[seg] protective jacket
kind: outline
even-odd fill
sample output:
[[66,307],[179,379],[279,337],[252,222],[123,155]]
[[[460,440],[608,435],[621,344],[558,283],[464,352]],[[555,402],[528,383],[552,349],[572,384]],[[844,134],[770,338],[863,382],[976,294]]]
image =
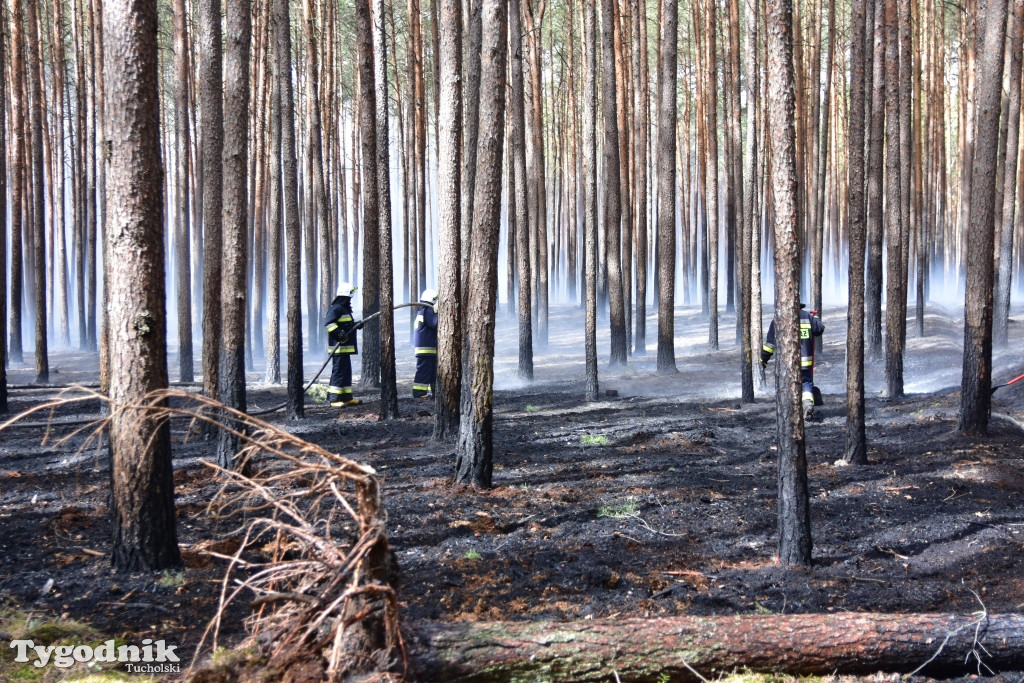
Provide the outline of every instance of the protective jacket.
[[[328,334],[328,340],[329,350],[335,354],[358,354],[355,325],[350,297],[339,296],[334,299],[325,316],[325,327]],[[343,343],[335,350],[335,345],[344,338]]]
[[[805,371],[813,370],[814,360],[814,338],[822,335],[826,328],[818,317],[805,310],[800,310],[801,369]],[[771,358],[775,350],[775,323],[774,318],[770,324],[761,354],[761,360],[764,364]]]
[[437,355],[437,336],[438,316],[433,306],[424,305],[419,310],[415,322],[413,337],[413,343],[415,350],[415,355]]

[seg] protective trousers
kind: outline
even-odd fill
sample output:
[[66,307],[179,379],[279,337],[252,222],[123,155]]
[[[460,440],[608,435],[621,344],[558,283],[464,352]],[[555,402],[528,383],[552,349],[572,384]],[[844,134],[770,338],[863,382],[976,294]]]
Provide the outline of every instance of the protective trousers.
[[332,372],[327,394],[331,405],[336,407],[344,405],[348,401],[352,400],[352,381],[351,354],[334,354],[332,358]]
[[414,398],[424,397],[434,390],[436,380],[437,362],[437,358],[436,354],[425,354],[416,356],[416,370],[413,385],[413,394]]

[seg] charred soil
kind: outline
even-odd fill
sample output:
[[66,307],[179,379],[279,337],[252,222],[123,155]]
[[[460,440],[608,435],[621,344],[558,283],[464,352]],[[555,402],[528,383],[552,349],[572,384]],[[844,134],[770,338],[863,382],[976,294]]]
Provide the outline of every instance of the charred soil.
[[[431,442],[433,402],[402,398],[400,419],[380,423],[372,390],[362,390],[363,405],[341,410],[310,404],[303,422],[274,422],[332,451],[372,466],[380,473],[390,536],[401,571],[400,599],[404,621],[552,620],[653,616],[876,612],[1019,612],[1024,602],[1024,388],[1008,387],[996,392],[989,438],[966,438],[957,433],[959,358],[957,317],[947,314],[932,321],[933,336],[907,344],[907,396],[889,401],[877,397],[878,369],[869,363],[867,409],[868,467],[839,467],[846,437],[842,329],[830,333],[817,375],[826,400],[806,426],[814,565],[809,571],[794,571],[777,566],[775,407],[770,386],[760,388],[755,404],[739,404],[736,349],[682,355],[679,376],[656,376],[651,357],[636,356],[627,371],[602,369],[602,401],[584,402],[581,366],[556,347],[538,356],[538,382],[521,386],[500,363],[496,406],[493,489],[453,488],[453,446]],[[1,631],[47,623],[80,622],[101,638],[164,638],[190,656],[217,606],[224,564],[207,552],[231,552],[230,531],[208,515],[207,504],[220,481],[201,461],[213,457],[214,445],[174,422],[175,472],[183,568],[160,573],[123,575],[109,569],[108,471],[105,446],[99,441],[82,450],[84,433],[60,443],[73,429],[56,423],[99,411],[96,404],[57,408],[51,428],[17,428],[0,433],[0,597]],[[12,414],[54,396],[54,390],[17,388],[11,391]],[[248,608],[239,603],[222,630],[221,643],[239,642]],[[251,387],[250,410],[283,401],[283,388]],[[997,355],[997,381],[1024,372]],[[411,372],[400,366],[402,396],[410,396]],[[12,657],[3,643],[0,668]],[[89,364],[67,358],[68,367]]]

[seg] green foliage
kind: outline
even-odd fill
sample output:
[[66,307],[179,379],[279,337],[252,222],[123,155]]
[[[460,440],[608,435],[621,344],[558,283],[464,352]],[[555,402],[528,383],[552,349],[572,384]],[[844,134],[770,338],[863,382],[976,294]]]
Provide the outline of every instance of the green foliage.
[[326,403],[328,398],[327,385],[320,383],[314,383],[305,393],[310,397],[312,401],[319,404]]
[[598,517],[613,518],[622,518],[632,516],[637,514],[639,510],[639,505],[637,501],[632,498],[624,502],[617,504],[601,506],[598,511]]
[[182,571],[174,572],[170,570],[165,570],[162,575],[157,581],[157,585],[167,588],[176,588],[184,585],[188,582]]
[[476,561],[483,559],[479,552],[474,549],[470,549],[466,551],[463,557],[464,559]]
[[609,441],[607,437],[603,435],[597,435],[585,434],[581,436],[581,443],[585,446],[605,446],[609,444]]
[[542,409],[538,406],[532,405],[527,405],[525,409],[525,410],[528,413],[538,412]]

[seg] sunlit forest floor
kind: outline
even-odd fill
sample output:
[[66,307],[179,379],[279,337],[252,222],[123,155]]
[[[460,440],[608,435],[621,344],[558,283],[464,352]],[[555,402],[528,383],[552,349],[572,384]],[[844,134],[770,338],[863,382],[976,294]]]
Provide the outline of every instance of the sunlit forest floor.
[[[655,375],[656,320],[650,317],[647,355],[632,357],[626,369],[607,368],[607,321],[601,321],[601,401],[583,402],[583,323],[579,309],[560,305],[552,309],[550,343],[537,351],[535,383],[516,380],[516,322],[506,317],[499,323],[495,399],[494,489],[481,491],[452,488],[453,448],[430,442],[433,403],[411,399],[413,359],[407,338],[398,346],[401,419],[381,424],[373,391],[356,389],[365,404],[342,411],[310,403],[305,421],[289,424],[280,413],[273,420],[308,440],[376,468],[382,477],[389,532],[401,569],[400,597],[404,620],[576,619],[643,616],[871,611],[886,612],[1019,612],[1024,602],[1024,382],[996,391],[989,439],[967,439],[956,434],[963,320],[958,311],[929,306],[924,337],[918,337],[910,310],[905,368],[906,398],[882,400],[882,361],[867,362],[868,468],[838,467],[845,441],[845,310],[825,309],[825,349],[817,358],[816,380],[826,399],[807,426],[814,569],[790,572],[777,567],[775,413],[771,372],[754,405],[741,405],[734,315],[720,316],[721,351],[708,351],[707,325],[698,308],[680,307],[677,319],[678,376]],[[179,533],[186,565],[180,572],[130,575],[112,573],[105,555],[110,538],[105,498],[110,479],[102,449],[78,450],[80,438],[59,446],[51,439],[70,430],[55,427],[46,445],[42,428],[0,433],[0,631],[10,638],[52,620],[127,639],[164,638],[190,655],[215,608],[224,567],[202,551],[229,548],[204,510],[217,481],[199,462],[212,456],[213,445],[174,430]],[[1024,373],[1024,318],[1016,310],[1007,351],[997,351],[993,363],[996,384]],[[54,382],[95,382],[95,355],[58,351],[51,361]],[[56,392],[21,387],[31,381],[31,359],[10,369],[12,411],[25,410]],[[248,388],[251,410],[283,401],[284,388],[263,386],[259,363]],[[221,638],[230,644],[241,638],[245,607],[237,609]],[[325,356],[307,353],[306,378],[312,377]],[[0,668],[11,664],[5,643],[0,646]]]

